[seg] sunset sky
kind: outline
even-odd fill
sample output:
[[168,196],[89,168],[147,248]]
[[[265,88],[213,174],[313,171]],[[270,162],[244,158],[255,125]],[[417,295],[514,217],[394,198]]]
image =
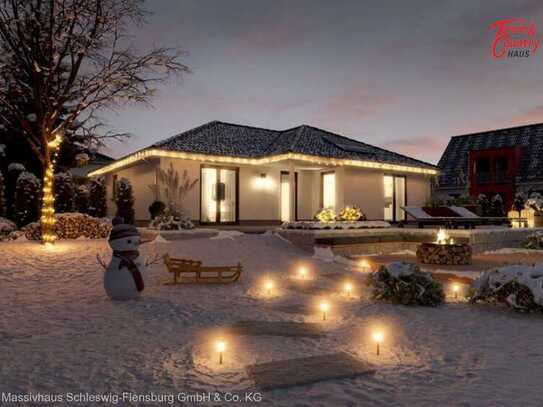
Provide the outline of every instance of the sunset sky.
[[539,1],[441,1],[429,0],[407,1],[270,1],[152,0],[146,5],[154,14],[148,18],[148,24],[134,31],[133,43],[138,47],[148,47],[154,44],[181,47],[189,53],[183,60],[193,71],[181,80],[173,80],[159,89],[153,107],[127,106],[105,116],[114,130],[134,133],[133,138],[121,144],[112,144],[108,154],[118,157],[162,139],[212,120],[219,120],[275,129],[284,129],[303,124],[308,124],[431,162],[437,162],[449,138],[453,135],[543,121],[543,48],[530,58],[492,59],[490,45],[496,33],[488,27],[496,20],[507,18],[524,18],[536,23],[538,37],[543,38],[543,4]]

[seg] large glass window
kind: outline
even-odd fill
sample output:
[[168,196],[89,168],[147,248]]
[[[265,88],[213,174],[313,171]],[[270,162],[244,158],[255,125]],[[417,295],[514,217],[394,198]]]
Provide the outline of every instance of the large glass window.
[[237,169],[209,167],[202,167],[201,172],[201,222],[206,223],[232,223],[237,221]]
[[280,190],[281,196],[281,222],[287,222],[291,220],[290,209],[290,177],[288,172],[281,172],[281,180],[280,184],[281,192]]
[[336,180],[335,173],[322,173],[322,200],[323,208],[329,208],[335,210],[336,204]]
[[384,219],[387,221],[398,221],[405,220],[405,213],[401,208],[406,205],[406,182],[405,177],[401,176],[385,175],[384,178]]

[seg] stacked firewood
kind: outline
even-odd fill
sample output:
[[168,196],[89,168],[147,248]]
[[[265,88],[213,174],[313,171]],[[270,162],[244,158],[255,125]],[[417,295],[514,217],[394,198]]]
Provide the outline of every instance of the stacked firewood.
[[[82,237],[90,239],[94,239],[107,238],[111,229],[110,221],[106,219],[95,218],[85,214],[77,213],[65,213],[63,214],[57,214],[56,232],[59,239],[76,239]],[[27,225],[24,229],[25,237],[29,240],[40,240],[41,228],[38,222]]]
[[421,243],[417,249],[417,258],[420,263],[427,264],[456,265],[462,265],[471,264],[472,260],[472,247],[468,244],[449,244],[427,243]]

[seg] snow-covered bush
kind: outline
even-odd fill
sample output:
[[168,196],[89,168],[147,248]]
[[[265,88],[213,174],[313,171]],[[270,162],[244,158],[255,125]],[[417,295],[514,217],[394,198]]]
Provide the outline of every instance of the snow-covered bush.
[[175,215],[166,213],[162,213],[150,221],[149,227],[154,229],[163,230],[172,230],[193,229],[194,225],[192,221],[187,217],[182,214],[180,215]]
[[0,170],[0,217],[4,217],[6,216],[6,212],[5,187],[4,178],[2,173]]
[[503,198],[498,194],[497,194],[492,197],[490,204],[491,215],[497,217],[501,217],[505,215],[505,212]]
[[5,218],[1,217],[0,218],[0,241],[6,239],[12,232],[16,230],[16,226],[15,223]]
[[95,179],[91,179],[89,183],[89,192],[88,215],[99,218],[105,217],[107,214],[106,187],[104,177],[100,177]]
[[75,197],[74,202],[75,210],[80,213],[88,213],[89,207],[89,197],[90,199],[88,187],[85,185],[78,185],[75,190]]
[[135,220],[134,199],[133,191],[132,186],[129,180],[125,178],[121,178],[116,185],[117,194],[115,200],[117,208],[116,216],[122,218],[126,224],[134,224]]
[[20,227],[28,224],[29,223],[37,221],[39,217],[41,196],[40,182],[34,174],[24,171],[19,176],[16,183],[14,204],[13,211],[16,223]]
[[527,199],[525,204],[526,208],[530,208],[537,212],[543,212],[543,197],[541,194],[537,193],[532,193],[529,199]]
[[430,273],[424,272],[414,263],[396,262],[385,266],[381,266],[378,271],[371,274],[367,282],[368,286],[372,287],[372,299],[379,300],[406,305],[436,306],[444,302],[445,296],[442,286],[439,282],[434,281]]
[[325,208],[321,210],[315,215],[315,218],[321,222],[332,222],[336,220],[336,215],[335,211],[331,208]]
[[523,247],[527,249],[538,250],[543,250],[543,232],[539,231],[537,231],[529,235],[523,243]]
[[474,303],[479,301],[504,304],[517,310],[527,312],[536,311],[543,312],[543,264],[533,266],[521,265],[514,265],[502,267],[494,270],[483,272],[474,282],[470,301]]
[[[111,224],[108,219],[103,219],[95,218],[85,214],[75,213],[64,213],[60,214],[56,214],[56,221],[55,230],[59,239],[76,239],[82,237],[92,239],[108,238],[111,228]],[[34,222],[23,228],[25,236],[28,240],[40,240],[41,232],[40,223]]]
[[74,208],[75,184],[72,176],[70,172],[61,172],[54,175],[55,211],[60,213],[73,212]]
[[490,212],[491,212],[490,207],[490,202],[488,198],[485,194],[479,194],[477,198],[477,205],[481,208],[481,212],[482,216],[489,216]]
[[338,219],[342,221],[348,221],[352,222],[355,221],[366,220],[366,216],[365,215],[359,207],[355,205],[351,205],[353,206],[347,206],[340,211],[338,215]]
[[521,212],[524,208],[526,203],[527,198],[525,194],[522,192],[517,192],[514,197],[514,199],[512,205],[512,210],[518,212],[520,218]]

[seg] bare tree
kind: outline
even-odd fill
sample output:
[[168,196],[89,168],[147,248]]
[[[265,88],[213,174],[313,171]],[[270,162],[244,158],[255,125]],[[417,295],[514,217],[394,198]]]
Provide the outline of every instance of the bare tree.
[[[76,134],[89,145],[102,143],[104,138],[120,136],[112,133],[96,134],[102,123],[96,114],[105,108],[111,109],[130,102],[149,103],[157,84],[166,80],[170,75],[188,72],[188,68],[180,62],[181,52],[176,49],[158,47],[144,52],[138,52],[130,45],[127,30],[129,26],[143,23],[146,15],[142,0],[0,0],[0,119],[10,126],[20,128],[22,136],[39,159],[44,170],[45,178],[52,169],[55,153],[66,134]],[[48,199],[44,199],[42,211],[42,227],[44,218],[50,215]],[[48,184],[44,182],[44,194]]]

